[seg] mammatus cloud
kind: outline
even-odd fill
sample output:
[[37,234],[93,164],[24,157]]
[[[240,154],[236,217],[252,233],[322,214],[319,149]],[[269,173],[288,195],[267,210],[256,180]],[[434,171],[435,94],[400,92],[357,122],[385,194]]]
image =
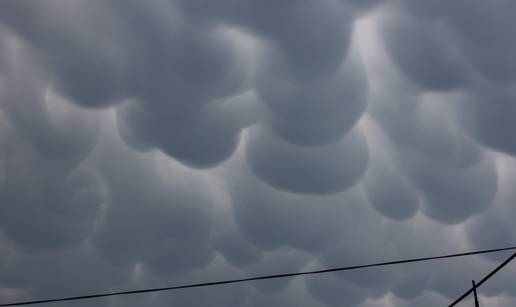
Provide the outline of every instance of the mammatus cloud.
[[[273,1],[237,0],[173,0],[131,1],[6,0],[0,2],[0,302],[77,295],[299,271],[515,245],[513,181],[516,175],[516,83],[514,1],[346,0]],[[90,306],[360,306],[445,306],[498,263],[504,254],[453,260],[214,287],[75,303]],[[479,290],[482,303],[514,306],[515,266],[509,266]]]

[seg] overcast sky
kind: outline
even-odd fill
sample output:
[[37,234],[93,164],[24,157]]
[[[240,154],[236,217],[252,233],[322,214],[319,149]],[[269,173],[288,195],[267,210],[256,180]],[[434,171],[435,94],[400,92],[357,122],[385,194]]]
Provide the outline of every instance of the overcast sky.
[[[0,0],[0,303],[184,284],[378,262],[516,245],[516,0]],[[54,303],[45,306],[116,307],[373,307],[446,306],[511,254],[487,255],[345,272],[77,302]],[[508,266],[480,289],[481,306],[516,307],[516,263]],[[471,299],[460,306],[473,306]]]

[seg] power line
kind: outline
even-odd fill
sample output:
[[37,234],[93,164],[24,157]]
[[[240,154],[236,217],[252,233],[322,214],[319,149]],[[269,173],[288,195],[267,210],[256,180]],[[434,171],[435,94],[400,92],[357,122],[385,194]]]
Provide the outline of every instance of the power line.
[[[309,275],[343,271],[399,264],[434,260],[467,256],[511,250],[515,250],[516,247],[507,247],[498,249],[484,250],[454,254],[403,260],[385,262],[362,265],[343,267],[293,273],[260,276],[245,278],[220,281],[174,286],[158,288],[153,288],[127,291],[106,293],[87,295],[70,297],[19,302],[12,303],[0,304],[0,307],[11,306],[15,306],[67,301],[81,300],[104,297],[155,292],[175,290],[181,289],[230,284],[261,280]],[[481,285],[484,281],[483,279],[477,286]]]
[[457,299],[450,305],[448,306],[450,307],[454,306],[466,297],[473,292],[481,285],[496,273],[503,267],[506,265],[515,258],[516,258],[516,253],[515,253],[497,267],[482,279],[479,283],[475,285],[469,290],[465,292],[462,296]]

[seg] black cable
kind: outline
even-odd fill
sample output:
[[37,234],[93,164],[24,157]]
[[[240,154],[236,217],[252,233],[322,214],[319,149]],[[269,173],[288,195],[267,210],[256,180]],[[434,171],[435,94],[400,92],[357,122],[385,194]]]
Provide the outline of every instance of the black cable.
[[[51,299],[37,300],[21,302],[0,304],[0,307],[11,306],[15,306],[46,303],[90,299],[103,297],[145,293],[191,288],[236,283],[270,279],[325,273],[350,270],[406,263],[426,261],[440,259],[459,257],[489,253],[511,250],[515,250],[516,246],[496,249],[475,251],[463,253],[421,258],[385,262],[370,264],[326,269],[310,271],[261,276],[238,279],[192,284],[167,287],[146,289],[98,294],[97,294]],[[481,285],[482,281],[477,285]]]
[[514,253],[514,254],[497,267],[487,275],[477,284],[469,290],[465,292],[462,296],[455,300],[449,307],[455,306],[458,303],[474,291],[481,285],[496,273],[503,267],[506,265],[515,258],[516,258],[516,253]]

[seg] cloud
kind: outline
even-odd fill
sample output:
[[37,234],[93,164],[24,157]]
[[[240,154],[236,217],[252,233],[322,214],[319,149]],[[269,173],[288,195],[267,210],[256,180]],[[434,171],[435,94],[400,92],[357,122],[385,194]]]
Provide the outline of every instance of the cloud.
[[[2,302],[186,284],[410,258],[513,245],[516,234],[513,183],[516,172],[515,79],[514,1],[459,1],[251,0],[178,0],[126,1],[6,0],[0,2],[0,298]],[[431,306],[448,303],[504,259],[507,253],[459,259],[236,284],[73,303],[88,306],[343,306]],[[482,301],[514,305],[514,268],[508,267],[479,290]]]
[[386,49],[399,69],[409,77],[412,81],[426,89],[437,90],[450,90],[462,85],[468,80],[468,67],[459,51],[455,46],[456,39],[450,30],[438,20],[418,18],[395,11],[390,13],[385,13],[380,24],[384,44]]
[[353,208],[364,204],[365,198],[355,189],[350,189],[343,192],[328,195],[306,194],[301,194],[280,190],[262,182],[249,170],[242,168],[242,172],[227,178],[228,191],[232,198],[235,217],[237,223],[247,238],[256,245],[263,249],[274,249],[285,245],[308,251],[319,250],[328,246],[342,235],[342,229],[341,221],[354,213]]
[[246,157],[254,174],[272,187],[296,193],[321,194],[335,193],[351,186],[361,177],[367,164],[368,154],[367,145],[360,132],[356,131],[351,132],[336,143],[315,147],[303,147],[283,141],[270,131],[258,128],[254,131],[250,131],[249,137],[246,148]]
[[[79,245],[91,231],[100,211],[101,197],[96,175],[81,163],[91,150],[94,144],[98,130],[90,114],[85,114],[76,109],[64,106],[57,96],[33,93],[32,80],[14,78],[20,84],[11,84],[7,80],[8,90],[3,91],[4,111],[1,117],[2,134],[0,141],[2,152],[2,169],[0,194],[2,201],[0,207],[2,226],[7,238],[23,248],[47,249]],[[22,91],[21,84],[27,84],[28,88]]]
[[[212,222],[212,191],[202,184],[203,180],[181,167],[162,160],[153,153],[138,153],[132,151],[122,143],[112,127],[111,133],[106,135],[99,144],[99,150],[96,154],[100,175],[105,186],[105,208],[94,237],[95,245],[102,254],[114,264],[123,264],[128,265],[143,264],[145,269],[151,270],[157,274],[179,274],[207,264],[213,259],[214,252],[208,241]],[[117,156],[116,161],[110,158]],[[133,167],[127,168],[128,163]]]
[[329,306],[340,306],[345,303],[348,306],[355,306],[360,303],[365,299],[366,293],[365,295],[366,290],[360,287],[339,279],[332,275],[317,275],[306,280],[307,290],[315,297],[322,302]]
[[367,97],[367,82],[361,59],[354,49],[346,58],[339,69],[335,74],[319,80],[307,81],[288,78],[277,68],[282,66],[273,60],[275,55],[267,55],[268,62],[258,65],[266,68],[259,68],[256,85],[258,95],[271,111],[270,119],[266,120],[282,138],[288,141],[302,145],[322,145],[336,141],[344,136],[356,123],[365,110]]

